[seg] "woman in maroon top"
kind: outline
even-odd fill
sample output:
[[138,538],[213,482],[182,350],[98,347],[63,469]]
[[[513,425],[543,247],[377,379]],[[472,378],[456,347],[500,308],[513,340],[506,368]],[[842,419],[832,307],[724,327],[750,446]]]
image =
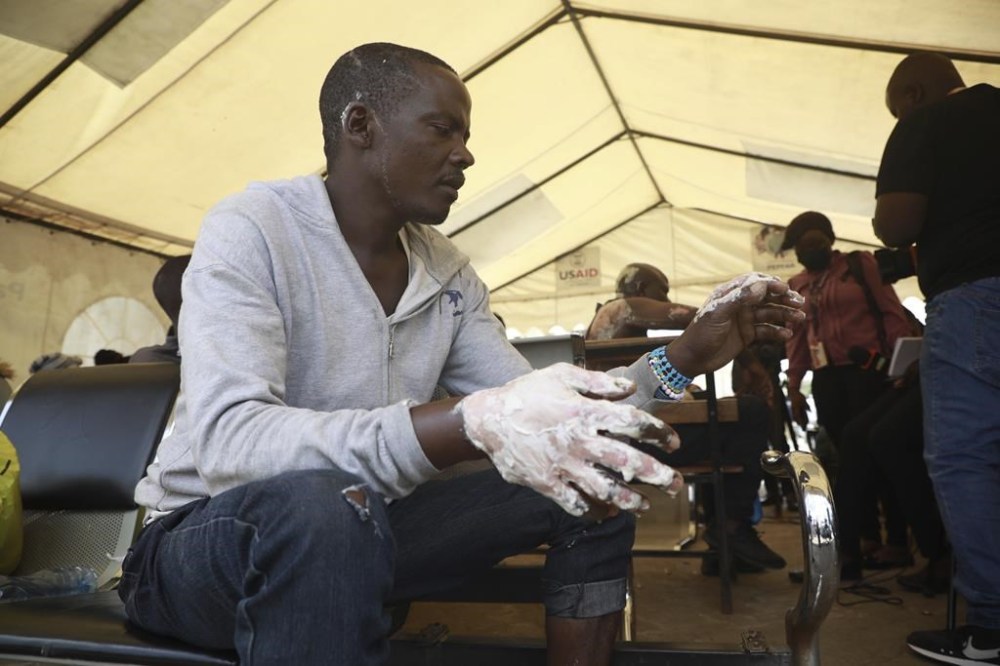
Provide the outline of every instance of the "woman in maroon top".
[[[898,337],[912,335],[911,325],[893,288],[881,281],[874,256],[867,250],[845,254],[833,249],[835,237],[830,220],[821,213],[810,211],[796,216],[788,226],[781,249],[793,249],[804,270],[790,279],[788,284],[804,296],[806,319],[785,344],[788,358],[788,392],[794,419],[803,427],[807,424],[806,401],[799,388],[806,371],[813,371],[812,391],[819,424],[827,431],[837,449],[840,469],[835,484],[835,497],[841,522],[843,574],[848,579],[861,577],[861,535],[870,543],[868,550],[875,550],[881,543],[875,501],[881,484],[874,467],[858,459],[867,457],[864,442],[842,442],[843,427],[879,397],[887,387],[883,368]],[[870,564],[903,562],[907,557],[905,523],[889,520],[889,546],[877,554]],[[890,519],[899,515],[890,492],[881,493]]]

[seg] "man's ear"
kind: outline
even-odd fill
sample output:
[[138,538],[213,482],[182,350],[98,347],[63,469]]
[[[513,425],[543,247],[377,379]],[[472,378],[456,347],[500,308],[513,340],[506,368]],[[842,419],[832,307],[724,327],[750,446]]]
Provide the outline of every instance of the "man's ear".
[[342,135],[344,139],[357,147],[362,149],[370,147],[372,142],[372,130],[375,123],[374,116],[370,108],[360,102],[351,102],[341,116],[342,128]]

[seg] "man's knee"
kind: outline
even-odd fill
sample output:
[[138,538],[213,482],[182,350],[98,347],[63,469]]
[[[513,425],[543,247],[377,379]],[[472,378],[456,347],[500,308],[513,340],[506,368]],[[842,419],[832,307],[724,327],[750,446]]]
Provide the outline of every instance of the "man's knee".
[[592,541],[607,544],[605,552],[612,557],[627,556],[630,552],[634,542],[636,521],[635,515],[629,512],[621,511],[615,515],[598,520],[594,516],[596,512],[580,517],[572,516],[553,503],[557,519],[560,523],[559,537],[551,542],[551,546],[571,549]]
[[304,531],[342,530],[338,516],[343,516],[346,522],[357,521],[364,524],[373,520],[385,525],[384,503],[382,497],[356,475],[334,468],[287,472],[255,484],[248,489],[247,500],[257,515],[263,514],[286,525]]

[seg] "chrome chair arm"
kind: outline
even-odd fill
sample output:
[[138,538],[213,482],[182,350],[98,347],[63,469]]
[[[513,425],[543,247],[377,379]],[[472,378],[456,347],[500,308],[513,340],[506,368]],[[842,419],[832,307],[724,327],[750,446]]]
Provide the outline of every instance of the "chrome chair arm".
[[837,537],[837,523],[831,487],[825,472],[816,457],[811,453],[796,451],[784,454],[774,451],[766,451],[761,458],[763,469],[772,475],[791,478],[798,499],[800,511],[804,561],[804,579],[797,604],[786,613],[786,639],[792,654],[792,663],[796,666],[816,666],[820,665],[819,644],[819,630],[837,597],[840,572]]

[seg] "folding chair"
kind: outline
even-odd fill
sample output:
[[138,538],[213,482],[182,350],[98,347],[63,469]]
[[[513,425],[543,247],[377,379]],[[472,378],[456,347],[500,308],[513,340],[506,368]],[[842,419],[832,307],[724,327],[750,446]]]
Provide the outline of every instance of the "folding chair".
[[[0,416],[0,427],[17,449],[21,467],[21,484],[24,512],[24,552],[15,575],[25,575],[56,567],[79,566],[95,570],[99,589],[111,588],[120,573],[120,563],[140,527],[141,514],[133,499],[134,487],[151,461],[171,413],[179,384],[179,367],[173,363],[111,365],[36,372],[16,390]],[[66,606],[94,608],[111,599],[118,601],[114,592],[63,597],[39,598],[0,604],[0,653],[34,657],[56,656],[65,637],[60,631],[85,634],[95,626],[90,621],[60,626],[46,620],[53,608]]]

